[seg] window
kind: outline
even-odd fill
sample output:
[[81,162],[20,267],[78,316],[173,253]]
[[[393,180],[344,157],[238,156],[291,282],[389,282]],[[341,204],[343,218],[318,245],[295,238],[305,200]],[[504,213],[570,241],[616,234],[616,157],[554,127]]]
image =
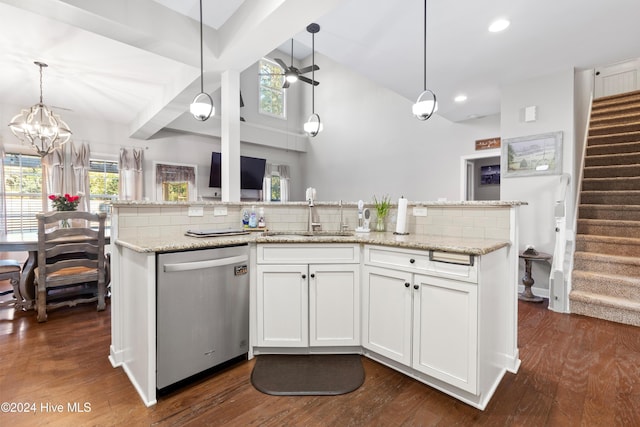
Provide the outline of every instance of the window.
[[[41,158],[37,156],[12,153],[7,153],[4,160],[5,176],[4,186],[6,199],[7,233],[37,232],[37,222],[34,215],[42,210],[42,181]],[[90,160],[89,180],[90,184],[90,204],[89,208],[90,212],[104,211],[108,213],[108,207],[105,203],[118,199],[119,184],[118,163],[113,161]]]
[[285,91],[282,87],[284,80],[284,71],[282,67],[275,62],[263,57],[259,62],[259,112],[265,114],[284,119],[286,118],[286,102]]
[[119,182],[118,163],[114,161],[94,160],[90,160],[89,177],[90,206],[89,211],[94,212],[103,211],[108,212],[108,207],[105,203],[118,199],[119,189]]
[[272,172],[271,179],[271,201],[281,201],[281,180],[280,176],[278,172]]
[[8,233],[37,232],[37,222],[34,215],[42,210],[42,192],[41,157],[19,154],[6,154],[4,159],[5,177],[6,217]]

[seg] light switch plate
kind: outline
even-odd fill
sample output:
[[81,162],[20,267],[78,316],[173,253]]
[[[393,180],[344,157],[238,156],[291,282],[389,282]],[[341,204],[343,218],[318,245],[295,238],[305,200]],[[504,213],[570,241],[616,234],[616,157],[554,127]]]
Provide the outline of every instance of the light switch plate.
[[424,217],[428,216],[427,215],[427,207],[413,207],[413,215],[417,217],[419,216]]
[[204,208],[201,206],[190,206],[188,210],[188,216],[193,217],[199,216],[203,216],[204,214]]
[[227,207],[225,206],[215,206],[214,209],[213,215],[216,216],[226,216],[227,214]]

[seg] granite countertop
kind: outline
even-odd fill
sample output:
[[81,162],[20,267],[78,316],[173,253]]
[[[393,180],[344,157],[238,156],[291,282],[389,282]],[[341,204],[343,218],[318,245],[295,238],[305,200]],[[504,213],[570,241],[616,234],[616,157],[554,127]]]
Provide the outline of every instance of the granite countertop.
[[417,235],[413,234],[405,235],[396,235],[391,232],[349,233],[320,233],[310,236],[303,232],[292,232],[266,233],[253,233],[242,235],[233,235],[203,238],[186,236],[176,236],[161,238],[125,238],[116,240],[116,244],[138,252],[167,252],[185,250],[214,248],[216,247],[249,243],[288,243],[292,244],[315,243],[344,243],[369,244],[421,250],[434,250],[475,255],[481,255],[489,253],[511,244],[509,240]]
[[[208,206],[273,206],[277,207],[296,206],[308,206],[308,201],[275,202],[255,201],[229,202],[215,201],[168,202],[164,201],[124,200],[117,200],[110,203],[115,207],[152,207],[163,206],[167,207]],[[476,207],[503,207],[527,205],[527,202],[519,201],[503,201],[497,200],[495,201],[408,201],[409,206],[457,207],[459,206]],[[357,207],[359,202],[349,201],[314,201],[315,206],[337,207],[341,205],[345,207]],[[372,202],[365,202],[365,206],[373,206]],[[397,202],[392,202],[391,206],[397,206]]]

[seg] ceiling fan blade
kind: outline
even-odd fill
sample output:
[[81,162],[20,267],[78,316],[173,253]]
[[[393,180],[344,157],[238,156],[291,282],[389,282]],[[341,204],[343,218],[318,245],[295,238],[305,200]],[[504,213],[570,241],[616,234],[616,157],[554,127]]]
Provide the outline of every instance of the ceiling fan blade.
[[314,66],[309,66],[299,69],[298,72],[302,74],[307,73],[313,71],[318,71],[320,68],[316,65],[312,65]]
[[280,65],[285,71],[289,68],[281,59],[275,58],[274,61]]
[[309,84],[313,84],[315,86],[319,85],[319,83],[318,81],[314,81],[303,76],[299,76],[299,80],[303,81],[304,82]]
[[285,79],[282,88],[285,89],[289,88],[290,84],[290,82],[289,81]]

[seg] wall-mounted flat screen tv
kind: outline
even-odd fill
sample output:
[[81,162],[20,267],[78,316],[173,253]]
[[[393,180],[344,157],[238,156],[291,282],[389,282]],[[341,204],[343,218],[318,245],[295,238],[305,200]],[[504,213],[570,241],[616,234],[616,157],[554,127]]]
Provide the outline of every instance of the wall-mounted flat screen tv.
[[[243,156],[240,157],[241,190],[261,190],[262,188],[266,164],[266,159]],[[221,188],[221,153],[213,152],[212,154],[209,187],[217,188]]]

